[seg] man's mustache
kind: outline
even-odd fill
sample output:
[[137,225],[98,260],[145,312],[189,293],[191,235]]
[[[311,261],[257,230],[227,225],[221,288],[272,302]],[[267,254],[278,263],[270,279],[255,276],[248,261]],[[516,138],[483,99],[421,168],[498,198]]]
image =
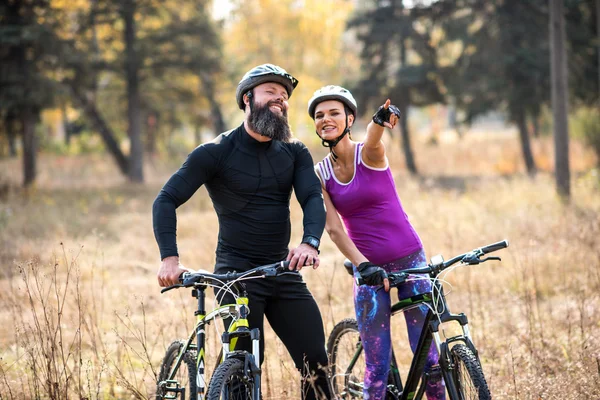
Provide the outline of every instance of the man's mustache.
[[266,106],[267,108],[273,105],[278,106],[280,106],[282,111],[282,114],[287,117],[287,111],[283,104],[283,102],[276,100],[271,100],[266,103]]

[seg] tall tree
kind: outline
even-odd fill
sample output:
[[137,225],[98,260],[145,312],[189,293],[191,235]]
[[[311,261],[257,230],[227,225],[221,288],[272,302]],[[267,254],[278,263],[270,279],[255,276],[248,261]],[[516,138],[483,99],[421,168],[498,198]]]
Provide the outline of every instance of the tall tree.
[[[153,126],[146,125],[152,135],[146,140],[148,148],[154,149],[154,143],[147,142],[156,138],[158,117],[164,109],[173,109],[173,104],[194,102],[203,97],[202,91],[179,83],[189,75],[205,74],[206,79],[211,79],[213,74],[220,69],[219,40],[215,27],[206,10],[206,2],[198,3],[190,0],[181,2],[151,0],[103,1],[92,0],[88,6],[73,10],[78,28],[72,37],[80,51],[87,56],[85,61],[74,67],[76,78],[69,81],[74,97],[94,127],[101,135],[120,168],[132,181],[143,182],[143,157],[142,122],[143,116],[152,115]],[[119,143],[125,129],[129,137],[130,152],[127,156],[120,150]],[[220,113],[218,102],[211,101],[213,114]],[[211,98],[214,94],[210,93],[206,97]],[[103,81],[102,88],[97,84]]]
[[552,91],[552,104],[554,127],[555,161],[555,172],[557,192],[561,197],[569,199],[570,195],[569,142],[567,114],[568,116],[568,94],[566,46],[566,32],[563,0],[550,0],[549,4],[550,14],[551,71]]
[[528,174],[534,176],[537,170],[533,156],[527,124],[527,118],[538,119],[543,104],[549,97],[548,62],[548,43],[539,39],[540,32],[545,32],[548,27],[546,17],[540,8],[545,0],[533,0],[526,2],[511,0],[492,2],[481,0],[466,0],[455,2],[443,1],[432,7],[438,19],[446,16],[442,23],[444,34],[443,44],[460,49],[455,61],[444,70],[444,82],[449,95],[466,114],[466,122],[470,122],[477,116],[493,110],[503,110],[510,121],[517,126],[524,161]]
[[19,121],[23,143],[23,183],[26,187],[35,181],[37,148],[36,127],[41,110],[51,105],[56,88],[49,76],[56,67],[55,62],[57,58],[61,41],[54,35],[50,22],[41,22],[54,20],[47,0],[23,0],[0,3],[0,63],[0,110],[6,117],[10,133],[15,128],[14,122]]
[[597,46],[596,44],[597,50],[597,62],[598,84],[598,101],[600,104],[600,0],[596,0],[595,8],[596,18],[596,30]]
[[407,168],[413,175],[418,173],[411,145],[408,118],[409,106],[424,106],[445,101],[439,86],[440,80],[436,49],[433,45],[432,34],[433,26],[417,8],[407,9],[401,0],[377,0],[370,3],[371,7],[359,10],[348,24],[348,29],[356,29],[358,40],[362,43],[361,60],[363,73],[356,85],[358,99],[364,112],[376,106],[392,92],[395,102],[403,114],[400,121],[403,149]]
[[135,20],[136,6],[135,0],[124,0],[121,4],[121,8],[120,12],[125,25],[124,33],[125,51],[126,55],[125,60],[125,74],[127,85],[127,97],[128,109],[127,113],[128,121],[128,133],[130,140],[130,157],[128,175],[130,179],[135,182],[143,182],[143,148],[141,136],[141,119],[139,77],[139,65],[140,59],[137,54],[136,49],[136,24]]

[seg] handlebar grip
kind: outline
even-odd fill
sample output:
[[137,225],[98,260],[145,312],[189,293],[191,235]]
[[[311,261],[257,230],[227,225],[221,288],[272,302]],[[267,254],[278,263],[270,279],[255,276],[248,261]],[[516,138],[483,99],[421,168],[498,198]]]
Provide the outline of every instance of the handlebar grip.
[[479,249],[482,251],[483,255],[489,253],[502,249],[506,248],[510,245],[509,244],[508,240],[503,240],[483,247]]

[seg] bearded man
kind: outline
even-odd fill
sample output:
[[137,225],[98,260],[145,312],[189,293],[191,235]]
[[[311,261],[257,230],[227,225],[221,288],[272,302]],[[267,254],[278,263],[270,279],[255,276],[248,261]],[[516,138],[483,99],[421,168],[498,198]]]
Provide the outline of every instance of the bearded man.
[[[158,273],[158,281],[161,286],[175,285],[185,269],[181,264],[176,242],[176,208],[187,201],[202,184],[206,186],[218,217],[219,227],[215,272],[220,273],[245,271],[258,266],[289,259],[291,271],[299,270],[305,265],[319,266],[318,248],[325,224],[325,212],[320,182],[314,172],[312,158],[306,147],[299,141],[293,139],[287,118],[288,101],[298,81],[283,69],[270,63],[255,67],[247,72],[238,84],[236,98],[239,108],[245,112],[244,123],[237,128],[219,135],[215,140],[201,145],[192,151],[183,165],[162,188],[153,205],[153,225],[162,260]],[[331,398],[326,373],[327,359],[322,318],[316,303],[299,273],[294,272],[271,279],[258,279],[246,281],[251,312],[248,317],[250,328],[259,328],[262,332],[264,316],[287,348],[296,366],[302,373],[302,399]],[[290,200],[292,188],[303,211],[304,234],[300,245],[289,249],[291,227],[290,218]],[[235,347],[251,351],[250,341],[242,338]],[[227,304],[236,304],[232,297],[225,296],[218,301]],[[264,340],[261,334],[261,363],[264,358]]]

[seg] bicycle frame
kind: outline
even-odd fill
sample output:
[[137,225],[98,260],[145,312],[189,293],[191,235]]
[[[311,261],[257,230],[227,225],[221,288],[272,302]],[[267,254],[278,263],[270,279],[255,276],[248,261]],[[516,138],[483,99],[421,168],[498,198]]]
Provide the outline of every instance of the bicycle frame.
[[[416,295],[398,302],[391,307],[391,315],[406,311],[422,304],[428,305],[428,311],[425,318],[424,325],[412,361],[404,388],[393,350],[388,383],[388,392],[393,394],[397,400],[417,400],[423,397],[429,374],[424,374],[424,368],[432,341],[435,343],[440,356],[439,361],[442,373],[450,399],[459,399],[459,395],[451,377],[453,366],[448,343],[462,341],[477,355],[476,350],[471,340],[467,317],[463,314],[451,314],[447,307],[442,285],[437,281],[433,283],[432,292]],[[444,342],[439,338],[439,325],[456,320],[461,326],[463,334],[448,339]],[[359,341],[356,352],[344,374],[348,376],[363,350],[362,342]],[[433,297],[434,292],[439,293],[437,318],[432,309],[436,306]],[[356,394],[362,393],[362,388],[356,388]]]
[[[448,308],[444,293],[443,286],[438,277],[443,271],[455,264],[460,263],[464,265],[477,265],[487,261],[494,260],[501,261],[500,257],[485,255],[509,247],[509,240],[503,240],[498,242],[483,246],[445,261],[442,256],[435,256],[431,258],[431,263],[424,267],[406,269],[402,271],[389,273],[388,277],[393,286],[401,285],[413,274],[421,275],[426,273],[432,281],[432,290],[400,301],[392,306],[391,315],[425,304],[428,308],[424,323],[408,374],[405,387],[403,388],[394,353],[392,348],[392,357],[388,379],[387,393],[397,400],[408,400],[419,399],[423,397],[428,380],[432,374],[441,374],[445,382],[447,391],[451,400],[460,400],[461,396],[459,392],[461,383],[456,377],[457,367],[453,353],[454,345],[450,347],[453,342],[462,342],[469,352],[476,358],[477,366],[481,369],[481,363],[476,349],[472,341],[466,315],[462,313],[458,314],[451,314]],[[363,385],[351,379],[351,373],[363,350],[360,337],[357,346],[349,365],[344,373],[345,380],[344,385],[351,395],[360,395]],[[441,340],[439,333],[440,325],[449,322],[458,322],[462,329],[462,334]],[[424,368],[432,341],[435,343],[439,356],[439,365],[424,375]],[[489,399],[490,393],[481,370],[479,378],[483,382],[482,388]],[[358,285],[364,284],[364,280],[360,276],[355,279]],[[351,262],[347,260],[343,263],[347,268],[351,266]],[[459,359],[458,363],[465,362]]]
[[[222,362],[234,351],[238,338],[244,336],[250,336],[252,341],[252,359],[250,363],[251,369],[256,378],[255,395],[260,397],[260,369],[252,366],[259,366],[259,344],[260,334],[258,329],[250,330],[247,319],[248,312],[248,300],[247,296],[241,296],[236,299],[236,304],[230,304],[222,305],[206,315],[205,306],[205,291],[208,285],[198,285],[192,292],[193,297],[197,298],[198,305],[195,314],[197,318],[196,326],[189,336],[181,350],[166,380],[167,385],[175,383],[175,387],[166,386],[166,391],[175,393],[173,396],[164,396],[164,399],[176,399],[176,393],[181,393],[185,398],[185,390],[180,388],[174,379],[186,352],[190,350],[197,350],[197,364],[196,381],[198,390],[197,399],[204,400],[206,395],[205,360],[205,327],[216,319],[234,318],[222,338],[222,353],[218,360],[217,365]],[[194,338],[197,338],[195,345]]]

